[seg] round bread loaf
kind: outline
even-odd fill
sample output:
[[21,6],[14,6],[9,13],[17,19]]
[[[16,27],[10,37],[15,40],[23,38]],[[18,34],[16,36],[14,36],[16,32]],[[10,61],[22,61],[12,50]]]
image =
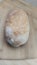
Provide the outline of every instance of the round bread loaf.
[[18,47],[26,43],[29,37],[29,31],[30,29],[28,17],[25,11],[21,9],[16,9],[18,10],[14,10],[9,13],[6,21],[5,32],[5,37],[7,42],[14,47]]

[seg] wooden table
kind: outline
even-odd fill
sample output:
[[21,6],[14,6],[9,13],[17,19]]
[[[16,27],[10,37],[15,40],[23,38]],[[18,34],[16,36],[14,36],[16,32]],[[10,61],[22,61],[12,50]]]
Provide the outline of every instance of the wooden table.
[[[10,63],[10,65],[14,64],[14,65],[18,64],[17,65],[19,64],[22,65],[20,64],[25,65],[23,64],[29,65],[32,61],[32,64],[35,64],[34,61],[36,60],[31,60],[29,59],[33,59],[37,58],[37,8],[35,7],[33,7],[27,3],[23,1],[19,0],[20,1],[16,0],[15,1],[13,0],[14,1],[8,0],[4,0],[4,1],[0,3],[0,57],[1,61],[0,59],[0,64],[7,65]],[[30,34],[29,39],[26,45],[23,46],[18,48],[13,48],[8,45],[5,41],[4,36],[4,28],[6,20],[6,18],[10,10],[15,9],[18,8],[20,8],[24,9],[24,12],[25,10],[29,18],[30,28]],[[36,62],[36,65],[37,65],[37,64]],[[25,59],[26,59],[26,60],[25,61]],[[27,61],[27,59],[28,59],[28,60]],[[4,60],[4,61],[3,62],[3,60]],[[7,62],[7,60],[8,60],[8,61]],[[9,62],[9,60],[10,60],[10,61]],[[15,60],[16,60],[16,61],[15,62]],[[19,60],[20,60],[20,61],[19,62]],[[36,61],[37,62],[37,59]]]

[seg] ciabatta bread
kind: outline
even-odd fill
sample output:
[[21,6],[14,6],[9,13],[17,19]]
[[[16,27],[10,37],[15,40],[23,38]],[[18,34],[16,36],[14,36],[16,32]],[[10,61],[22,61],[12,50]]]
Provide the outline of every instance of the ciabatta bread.
[[18,9],[10,12],[6,21],[5,31],[5,35],[6,41],[10,44],[15,47],[18,47],[26,43],[29,37],[29,27],[30,29],[28,17],[25,11],[21,9]]

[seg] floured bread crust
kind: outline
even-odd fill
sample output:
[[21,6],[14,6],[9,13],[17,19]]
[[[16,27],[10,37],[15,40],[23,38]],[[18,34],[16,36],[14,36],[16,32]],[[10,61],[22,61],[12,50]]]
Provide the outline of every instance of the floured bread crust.
[[10,12],[6,21],[5,32],[6,41],[10,44],[15,47],[19,47],[21,45],[25,44],[27,41],[29,37],[29,27],[30,29],[28,17],[26,13],[26,11],[25,13],[22,9],[18,9]]

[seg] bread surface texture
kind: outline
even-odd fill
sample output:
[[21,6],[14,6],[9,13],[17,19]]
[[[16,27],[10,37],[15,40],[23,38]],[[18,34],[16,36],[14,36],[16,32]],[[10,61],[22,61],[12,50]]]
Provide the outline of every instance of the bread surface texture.
[[24,44],[28,41],[29,35],[29,30],[30,28],[29,23],[28,16],[24,10],[20,9],[16,9],[16,10],[11,11],[8,15],[6,22],[5,31],[5,37],[7,42],[14,47],[18,47]]

